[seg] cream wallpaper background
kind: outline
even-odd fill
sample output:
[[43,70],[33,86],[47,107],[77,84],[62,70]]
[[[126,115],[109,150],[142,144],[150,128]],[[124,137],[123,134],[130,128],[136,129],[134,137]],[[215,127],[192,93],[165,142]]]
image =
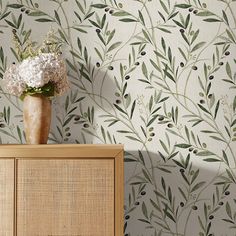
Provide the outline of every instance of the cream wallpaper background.
[[[11,41],[11,32],[14,28],[23,42],[30,34],[33,40],[40,41],[51,27],[57,31],[58,39],[64,43],[63,54],[67,64],[71,87],[71,91],[64,96],[53,100],[53,118],[50,135],[50,143],[125,143],[125,228],[124,236],[236,236],[236,226],[236,100],[236,50],[236,0],[98,0],[0,0],[0,76],[2,76],[7,66],[16,61]],[[25,143],[22,120],[22,102],[0,90],[0,143]]]

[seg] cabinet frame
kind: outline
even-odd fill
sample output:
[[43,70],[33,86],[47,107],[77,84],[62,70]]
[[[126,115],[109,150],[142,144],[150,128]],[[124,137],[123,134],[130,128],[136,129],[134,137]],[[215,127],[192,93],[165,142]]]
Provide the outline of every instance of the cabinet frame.
[[0,145],[0,159],[10,159],[14,160],[14,211],[13,234],[15,236],[17,236],[17,166],[18,160],[30,159],[35,160],[55,160],[86,159],[86,160],[93,159],[109,159],[114,160],[114,182],[114,208],[115,212],[114,219],[114,236],[123,236],[124,212],[123,214],[124,196],[124,174],[123,151],[123,145],[107,145],[83,144],[85,145],[77,144],[58,144],[36,145]]

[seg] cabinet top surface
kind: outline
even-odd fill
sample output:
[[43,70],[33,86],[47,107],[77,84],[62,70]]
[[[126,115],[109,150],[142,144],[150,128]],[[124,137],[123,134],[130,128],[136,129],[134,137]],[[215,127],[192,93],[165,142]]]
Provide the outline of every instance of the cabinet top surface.
[[119,144],[115,145],[111,144],[55,144],[35,145],[9,144],[7,145],[0,145],[0,158],[9,157],[22,157],[20,158],[29,157],[43,157],[47,158],[54,157],[63,158],[89,157],[93,158],[94,157],[116,157],[119,153],[123,152],[124,146]]
[[90,148],[109,149],[123,149],[123,145],[121,144],[42,144],[38,145],[20,144],[0,144],[0,149],[4,148],[9,149],[7,148],[25,149],[25,148],[29,149],[33,149],[37,148],[41,149],[60,148]]

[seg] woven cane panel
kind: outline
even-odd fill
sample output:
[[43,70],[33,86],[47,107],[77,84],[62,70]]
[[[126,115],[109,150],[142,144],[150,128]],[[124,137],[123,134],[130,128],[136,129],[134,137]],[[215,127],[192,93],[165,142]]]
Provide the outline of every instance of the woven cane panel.
[[14,160],[0,160],[0,235],[3,236],[13,236],[14,208]]
[[114,160],[110,160],[106,159],[102,160],[81,160],[18,160],[18,167],[17,202],[17,236],[114,236]]

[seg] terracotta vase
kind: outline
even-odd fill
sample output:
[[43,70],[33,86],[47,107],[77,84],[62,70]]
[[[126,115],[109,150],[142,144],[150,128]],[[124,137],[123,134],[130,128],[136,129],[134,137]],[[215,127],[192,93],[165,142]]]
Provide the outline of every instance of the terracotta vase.
[[28,95],[24,98],[23,105],[23,116],[26,141],[27,144],[46,144],[47,142],[50,129],[51,117],[51,103],[50,99],[42,95],[38,94],[36,95]]

